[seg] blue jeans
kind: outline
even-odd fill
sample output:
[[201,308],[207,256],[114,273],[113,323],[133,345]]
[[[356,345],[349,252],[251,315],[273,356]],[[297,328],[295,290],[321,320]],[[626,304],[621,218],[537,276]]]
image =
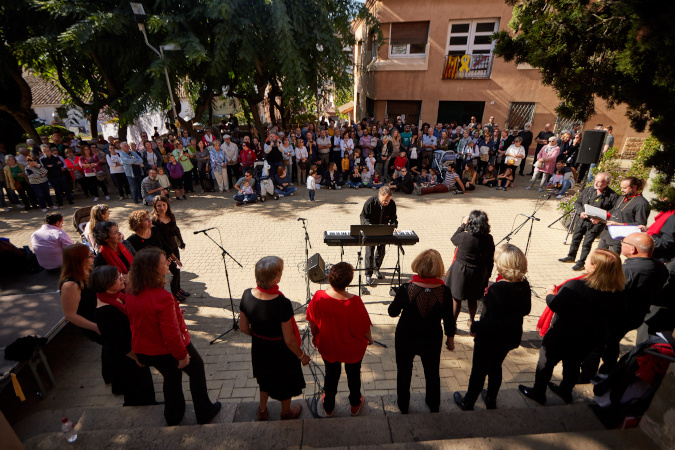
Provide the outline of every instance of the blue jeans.
[[560,191],[559,195],[563,195],[564,196],[566,192],[572,185],[570,181],[568,180],[564,180],[562,183],[561,191]]
[[315,191],[314,189],[310,189],[308,190],[309,196],[310,201],[314,201],[315,199]]
[[138,177],[133,177],[127,176],[131,190],[132,196],[135,202],[136,202],[141,199],[141,184],[142,180]]
[[245,194],[247,195],[242,194],[238,194],[233,196],[233,199],[239,202],[247,202],[252,203],[256,201],[257,195],[255,194]]
[[368,186],[364,186],[362,182],[360,182],[356,183],[350,180],[348,182],[347,180],[347,185],[352,188],[356,188],[366,187]]
[[291,186],[286,186],[285,188],[281,189],[275,188],[274,191],[277,195],[282,196],[287,196],[293,193],[297,190],[297,187]]
[[49,185],[45,182],[46,183],[35,184],[31,184],[31,187],[37,198],[41,209],[45,209],[47,205],[50,207],[54,206],[49,192]]
[[593,182],[595,176],[593,175],[592,170],[598,167],[598,164],[594,163],[592,163],[588,171],[587,182],[589,184]]

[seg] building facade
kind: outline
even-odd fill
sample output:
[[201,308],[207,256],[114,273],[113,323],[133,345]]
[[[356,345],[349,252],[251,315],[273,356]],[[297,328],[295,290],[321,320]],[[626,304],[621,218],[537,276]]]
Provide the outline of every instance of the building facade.
[[[500,127],[521,128],[527,122],[532,122],[535,134],[543,129],[546,123],[552,124],[557,132],[570,127],[571,123],[557,116],[554,108],[560,103],[554,90],[542,84],[539,71],[528,65],[517,65],[494,56],[494,46],[489,35],[500,30],[507,30],[513,11],[503,0],[387,0],[379,1],[369,0],[366,4],[378,20],[384,40],[377,49],[372,32],[363,21],[355,22],[355,66],[354,115],[358,119],[372,115],[377,119],[403,117],[405,122],[418,124],[456,121],[460,124],[468,123],[472,115],[476,116],[478,123],[486,123],[491,116]],[[597,114],[583,125],[583,129],[592,129],[596,124],[612,125],[616,146],[621,150],[626,142],[648,137],[631,129],[623,107],[609,109],[602,100],[596,102]]]

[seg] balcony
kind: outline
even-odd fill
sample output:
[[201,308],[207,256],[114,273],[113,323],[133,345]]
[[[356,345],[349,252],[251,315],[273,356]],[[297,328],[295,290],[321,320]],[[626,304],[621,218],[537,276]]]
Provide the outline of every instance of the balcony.
[[494,55],[491,53],[487,54],[478,54],[450,55],[446,56],[442,78],[443,80],[450,79],[489,79],[490,77]]

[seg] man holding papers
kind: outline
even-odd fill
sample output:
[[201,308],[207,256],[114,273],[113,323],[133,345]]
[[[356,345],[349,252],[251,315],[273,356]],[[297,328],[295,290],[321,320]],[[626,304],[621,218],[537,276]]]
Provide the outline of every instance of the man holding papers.
[[[608,213],[607,218],[607,226],[634,225],[641,225],[646,226],[650,212],[650,207],[649,203],[640,193],[644,185],[644,181],[635,177],[627,177],[621,181],[620,186],[623,195]],[[621,238],[615,239],[611,236],[608,230],[604,229],[601,234],[598,248],[605,249],[609,249],[617,253],[621,253]]]
[[582,250],[580,258],[573,267],[573,270],[578,271],[583,270],[586,258],[590,252],[594,241],[605,229],[605,225],[596,219],[592,219],[585,213],[586,205],[588,205],[607,211],[613,208],[619,197],[609,186],[611,182],[611,174],[604,172],[600,172],[596,177],[594,181],[594,185],[584,189],[575,202],[575,211],[579,218],[576,223],[572,240],[567,257],[558,260],[562,262],[574,262],[580,245],[583,238]]

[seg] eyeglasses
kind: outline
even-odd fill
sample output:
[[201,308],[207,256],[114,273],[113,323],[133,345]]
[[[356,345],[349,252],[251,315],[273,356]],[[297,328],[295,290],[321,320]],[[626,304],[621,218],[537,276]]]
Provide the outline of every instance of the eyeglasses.
[[632,246],[637,252],[637,248],[634,244],[627,242],[625,240],[620,243],[623,244],[624,244]]

